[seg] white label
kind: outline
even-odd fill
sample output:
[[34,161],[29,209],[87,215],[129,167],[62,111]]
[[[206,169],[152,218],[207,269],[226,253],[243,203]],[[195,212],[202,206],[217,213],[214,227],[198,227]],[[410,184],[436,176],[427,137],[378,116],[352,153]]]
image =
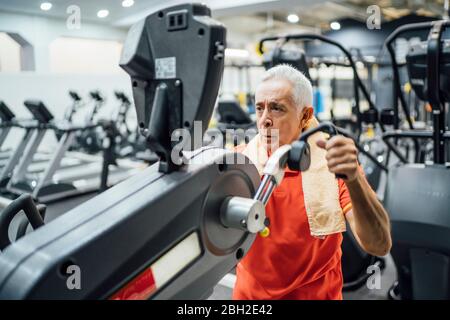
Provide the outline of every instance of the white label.
[[168,57],[166,58],[160,58],[155,60],[156,64],[155,66],[156,68],[156,79],[169,79],[176,78],[176,58],[174,57]]
[[195,232],[184,239],[174,247],[167,252],[152,265],[151,268],[157,289],[161,287],[171,279],[179,272],[197,258],[201,253],[200,242],[197,233]]

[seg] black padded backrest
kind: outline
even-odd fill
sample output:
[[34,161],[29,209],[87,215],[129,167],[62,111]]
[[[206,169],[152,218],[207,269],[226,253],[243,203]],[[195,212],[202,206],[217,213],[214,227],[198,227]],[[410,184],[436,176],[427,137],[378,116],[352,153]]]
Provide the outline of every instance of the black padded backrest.
[[244,111],[236,101],[220,101],[218,105],[218,113],[220,118],[220,122],[228,123],[241,124],[248,124],[252,123],[252,121],[248,114]]
[[3,101],[0,101],[0,118],[2,122],[8,122],[12,121],[15,117],[15,115]]
[[[419,43],[411,47],[406,57],[408,74],[410,79],[410,82],[414,91],[419,98],[424,101],[428,101],[427,96],[427,90],[426,86],[427,80],[427,48],[426,41],[422,43]],[[444,39],[442,46],[442,51],[440,57],[440,91],[442,99],[446,102],[450,102],[450,39]]]
[[44,123],[48,123],[54,118],[52,114],[48,109],[43,103],[42,101],[38,100],[25,100],[24,104],[28,110],[32,113],[33,117],[39,122]]
[[392,227],[392,236],[395,247],[395,242],[409,245],[413,247],[424,247],[450,253],[450,169],[440,165],[427,166],[422,164],[411,164],[390,169],[387,184],[384,201],[384,205],[390,216]]
[[263,64],[266,70],[281,64],[288,64],[301,72],[311,81],[311,77],[309,72],[309,68],[306,60],[306,56],[303,50],[300,49],[284,48],[277,47],[272,50],[266,53],[263,58]]

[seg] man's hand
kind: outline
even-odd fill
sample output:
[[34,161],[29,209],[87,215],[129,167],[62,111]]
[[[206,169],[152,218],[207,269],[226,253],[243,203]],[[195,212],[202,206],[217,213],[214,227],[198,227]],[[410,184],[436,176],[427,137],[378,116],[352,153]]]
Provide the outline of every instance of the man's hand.
[[343,181],[350,182],[356,179],[359,173],[358,167],[357,156],[358,152],[353,140],[340,135],[333,136],[333,137],[327,141],[321,140],[317,141],[317,146],[326,150],[327,152],[326,156],[328,167],[331,173],[338,174],[345,175],[347,178]]
[[316,144],[327,151],[326,157],[329,170],[333,173],[346,175],[347,179],[344,179],[349,192],[353,209],[347,212],[346,218],[349,223],[355,237],[361,247],[370,254],[378,256],[382,256],[387,254],[392,246],[392,242],[390,234],[390,224],[388,215],[377,198],[376,194],[371,188],[364,176],[360,171],[357,159],[357,149],[353,140],[339,135],[333,137],[327,141],[319,140]]

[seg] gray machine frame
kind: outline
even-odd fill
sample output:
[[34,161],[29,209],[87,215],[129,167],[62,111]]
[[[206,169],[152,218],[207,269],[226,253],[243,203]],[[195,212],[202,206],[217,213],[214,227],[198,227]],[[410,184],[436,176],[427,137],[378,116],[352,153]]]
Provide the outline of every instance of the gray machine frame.
[[[89,299],[110,297],[154,261],[189,233],[196,232],[201,242],[201,255],[155,293],[151,298],[204,298],[223,275],[230,270],[249,248],[254,235],[241,230],[221,227],[219,215],[220,206],[226,196],[253,197],[260,177],[252,164],[239,165],[217,164],[215,160],[229,153],[221,149],[219,156],[211,148],[192,156],[196,158],[206,155],[206,161],[191,166],[173,163],[169,155],[175,143],[170,141],[170,131],[185,126],[193,134],[193,120],[210,120],[222,75],[225,44],[225,28],[210,17],[210,10],[204,5],[188,4],[160,10],[132,27],[124,47],[121,64],[132,77],[134,97],[141,129],[148,142],[161,157],[161,161],[139,175],[134,176],[8,246],[0,257],[0,298],[28,298]],[[155,79],[155,59],[175,56],[177,79]],[[82,290],[67,290],[64,270],[68,263],[78,264],[83,271],[84,286]],[[33,275],[23,273],[32,265]],[[153,46],[163,40],[166,46]],[[179,46],[192,48],[192,50],[179,50]],[[174,202],[174,194],[179,194]]]

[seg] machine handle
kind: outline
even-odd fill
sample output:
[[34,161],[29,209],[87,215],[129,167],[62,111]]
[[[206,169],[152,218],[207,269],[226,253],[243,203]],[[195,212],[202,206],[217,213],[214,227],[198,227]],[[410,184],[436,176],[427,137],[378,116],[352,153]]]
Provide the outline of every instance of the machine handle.
[[[339,134],[339,133],[336,127],[330,122],[322,122],[316,127],[308,130],[303,133],[300,137],[298,141],[305,143],[307,146],[307,140],[309,137],[317,132],[323,132],[328,133],[331,137]],[[297,161],[305,163],[306,162],[308,167],[309,167],[310,161],[309,159],[300,159],[304,157],[310,157],[310,153],[308,152],[300,152],[300,156],[301,158]],[[335,174],[336,178],[347,179],[347,176],[342,174]],[[294,148],[290,154],[290,155],[294,155]],[[292,159],[290,159],[293,163]],[[304,167],[303,170],[305,169]]]
[[11,244],[8,234],[9,227],[13,219],[19,212],[23,210],[34,230],[44,225],[43,219],[33,199],[30,194],[23,194],[13,201],[1,212],[0,219],[0,250],[4,250],[7,246]]

